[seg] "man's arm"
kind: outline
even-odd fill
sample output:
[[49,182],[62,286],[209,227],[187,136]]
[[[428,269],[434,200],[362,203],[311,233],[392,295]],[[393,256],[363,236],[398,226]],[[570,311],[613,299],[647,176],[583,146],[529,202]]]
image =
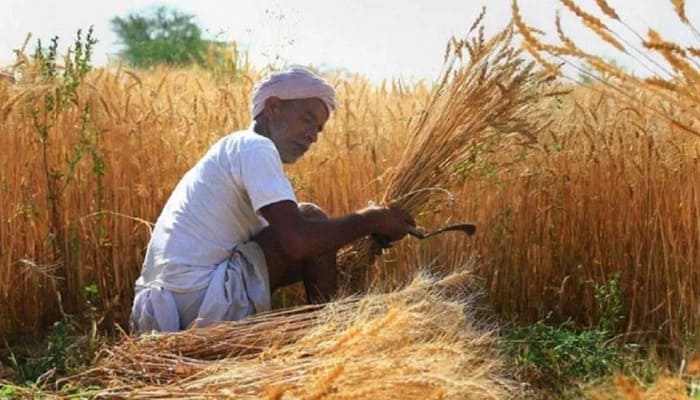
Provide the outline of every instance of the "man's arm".
[[275,236],[279,241],[278,246],[287,257],[298,260],[334,252],[341,247],[357,239],[374,233],[383,235],[393,241],[400,239],[408,233],[408,228],[415,225],[413,219],[406,213],[399,209],[380,207],[370,207],[342,217],[325,220],[313,220],[307,219],[302,216],[296,203],[292,201],[281,201],[265,206],[259,210],[269,224],[269,229],[273,231]]

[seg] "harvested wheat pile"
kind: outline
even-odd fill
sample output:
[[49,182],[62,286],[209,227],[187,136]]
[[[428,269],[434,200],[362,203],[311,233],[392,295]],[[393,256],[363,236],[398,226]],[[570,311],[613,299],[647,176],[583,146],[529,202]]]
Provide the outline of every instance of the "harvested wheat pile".
[[689,399],[687,387],[687,383],[677,377],[673,377],[669,376],[661,378],[647,389],[637,384],[631,382],[622,376],[618,376],[615,380],[615,386],[613,390],[607,387],[593,391],[588,395],[595,400],[612,400],[617,399],[640,400],[680,400]]
[[145,336],[135,339],[125,339],[120,345],[104,350],[94,369],[69,379],[70,383],[97,384],[104,388],[95,396],[126,398],[202,398],[219,397],[293,399],[330,398],[365,398],[382,399],[401,398],[498,399],[510,397],[516,384],[507,377],[504,364],[496,353],[491,329],[474,318],[474,295],[464,296],[464,292],[472,292],[470,273],[466,269],[439,280],[419,276],[401,291],[341,299],[324,308],[304,307],[257,316],[248,320],[174,334]]

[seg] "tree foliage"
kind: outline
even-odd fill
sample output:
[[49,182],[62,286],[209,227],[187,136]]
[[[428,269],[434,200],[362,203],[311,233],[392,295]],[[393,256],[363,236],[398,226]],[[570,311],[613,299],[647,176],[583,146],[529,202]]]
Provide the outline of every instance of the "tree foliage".
[[111,21],[113,31],[118,35],[121,43],[124,47],[120,54],[128,63],[138,67],[145,67],[161,63],[177,65],[189,64],[194,62],[199,63],[203,61],[206,48],[206,41],[202,39],[202,30],[194,21],[195,16],[183,13],[177,10],[164,7],[159,7],[153,11],[143,14],[130,14],[124,18],[116,16]]

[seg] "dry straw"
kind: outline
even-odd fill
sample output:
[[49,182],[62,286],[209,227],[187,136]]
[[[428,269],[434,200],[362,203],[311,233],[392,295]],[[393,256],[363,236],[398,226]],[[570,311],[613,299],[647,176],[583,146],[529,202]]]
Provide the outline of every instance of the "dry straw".
[[420,276],[404,289],[386,294],[373,294],[360,298],[340,299],[324,308],[304,307],[257,316],[247,320],[168,335],[144,336],[136,339],[126,338],[120,345],[104,350],[94,369],[68,380],[78,384],[95,383],[103,387],[95,396],[114,398],[205,398],[216,397],[292,399],[328,398],[419,399],[435,398],[452,399],[501,399],[513,395],[514,383],[507,378],[503,363],[494,351],[494,337],[486,326],[475,320],[473,309],[474,296],[466,297],[462,294],[472,281],[470,273],[463,269],[441,280]]
[[614,389],[606,386],[593,389],[589,392],[587,397],[596,400],[612,400],[616,399],[639,400],[684,400],[689,398],[687,391],[688,384],[678,377],[670,377],[668,376],[659,378],[658,381],[648,387],[644,387],[632,382],[628,379],[622,376],[617,376],[614,380]]

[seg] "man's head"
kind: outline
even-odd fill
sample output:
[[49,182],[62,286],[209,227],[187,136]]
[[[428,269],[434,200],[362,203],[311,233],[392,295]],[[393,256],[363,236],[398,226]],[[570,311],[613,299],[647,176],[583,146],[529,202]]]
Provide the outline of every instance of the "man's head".
[[317,98],[311,98],[288,100],[282,100],[277,97],[271,97],[266,100],[264,109],[259,120],[263,120],[266,128],[265,134],[275,145],[284,163],[293,163],[303,155],[317,139],[330,114],[322,101]]
[[257,84],[254,90],[252,101],[252,111],[253,117],[256,122],[256,132],[263,134],[272,140],[279,152],[283,162],[292,163],[299,159],[317,139],[319,133],[335,107],[335,93],[333,88],[324,80],[306,69],[300,68],[294,68],[290,70],[273,73]]

